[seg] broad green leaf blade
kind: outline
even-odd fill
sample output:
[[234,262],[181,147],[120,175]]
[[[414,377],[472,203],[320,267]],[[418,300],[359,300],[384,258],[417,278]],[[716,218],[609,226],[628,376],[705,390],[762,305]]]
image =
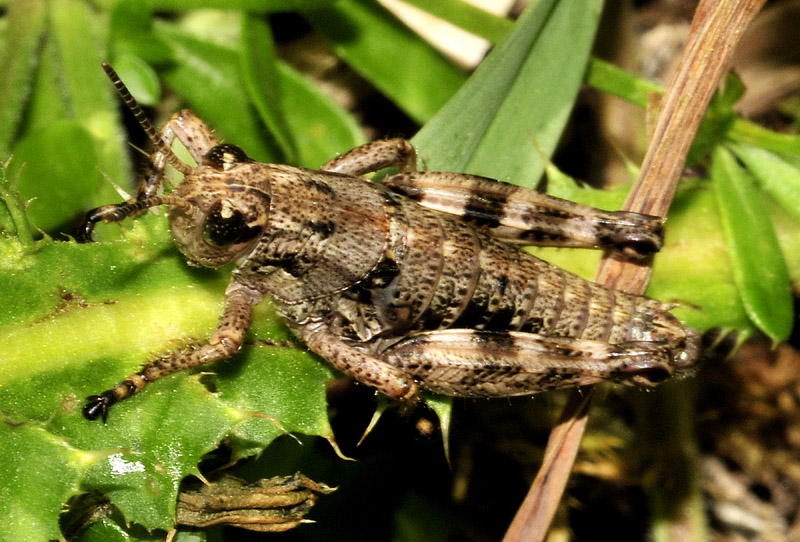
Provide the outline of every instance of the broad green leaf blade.
[[791,331],[793,320],[792,297],[789,274],[771,221],[750,176],[739,166],[731,153],[721,146],[714,150],[712,166],[712,183],[723,226],[723,231],[731,252],[734,279],[748,315],[753,322],[775,342],[785,340]]
[[[184,476],[197,472],[197,464],[204,455],[214,449],[230,427],[230,422],[224,411],[223,404],[200,383],[197,375],[173,375],[162,380],[149,396],[133,397],[130,404],[111,414],[115,417],[105,424],[85,421],[85,425],[92,425],[77,436],[76,441],[87,447],[98,449],[119,450],[91,467],[83,481],[84,486],[102,491],[121,512],[127,520],[151,528],[170,529],[173,525],[179,483]],[[96,372],[96,363],[87,368]],[[73,416],[81,415],[76,411]]]
[[35,227],[50,232],[71,230],[71,223],[81,211],[91,208],[96,196],[97,187],[104,181],[97,169],[98,157],[90,134],[80,125],[74,121],[62,120],[53,122],[29,134],[16,145],[13,158],[8,172],[9,178],[14,180],[22,200],[30,202],[27,209],[29,219]]
[[57,79],[59,62],[56,47],[52,40],[46,40],[41,49],[38,63],[35,71],[29,98],[26,104],[25,121],[20,130],[16,135],[16,140],[20,139],[28,133],[58,120],[68,118],[67,107],[60,84]]
[[157,538],[155,534],[150,537],[146,538],[134,535],[129,532],[122,526],[113,521],[111,518],[100,518],[89,526],[80,532],[74,540],[70,540],[70,542],[151,542],[163,540],[162,536]]
[[366,142],[364,133],[352,115],[337,104],[317,87],[307,80],[300,74],[286,64],[279,62],[278,68],[281,79],[282,95],[282,106],[287,123],[292,131],[299,151],[298,165],[316,169],[333,157]]
[[29,95],[42,34],[45,29],[45,2],[41,0],[22,0],[11,4],[7,14],[8,27],[3,35],[5,43],[0,56],[0,95],[0,162],[5,162],[9,157],[13,139],[16,135],[24,110],[24,104]]
[[550,156],[560,138],[584,75],[599,18],[602,3],[596,0],[562,2],[543,0],[532,5],[522,16],[504,42],[496,47],[452,100],[413,138],[421,153],[421,160],[429,169],[458,171],[490,176],[530,187],[538,181]]
[[[216,387],[220,395],[230,407],[229,415],[240,422],[233,429],[230,435],[234,459],[260,454],[272,440],[289,432],[317,435],[330,440],[333,436],[329,426],[326,405],[325,384],[333,375],[331,368],[302,347],[257,345],[245,352],[246,363],[227,363],[219,367]],[[247,382],[248,386],[241,386],[242,381]]]
[[216,131],[221,140],[238,145],[246,151],[248,155],[259,161],[272,162],[279,160],[280,151],[260,124],[256,113],[245,90],[239,65],[234,61],[239,54],[236,50],[194,37],[172,24],[164,22],[154,25],[154,34],[172,47],[175,64],[162,71],[164,79],[189,105],[198,116]]
[[465,76],[432,47],[400,22],[374,0],[340,0],[328,8],[307,11],[306,15],[317,30],[330,41],[336,53],[391,100],[415,121],[423,123],[430,119],[464,82]]
[[746,145],[732,145],[731,148],[758,181],[763,190],[771,196],[790,214],[797,219],[800,219],[800,168],[786,161],[782,157],[762,148]]
[[284,161],[296,164],[298,151],[283,113],[281,96],[283,92],[280,83],[276,57],[270,28],[266,22],[253,16],[245,14],[242,15],[240,60],[242,75],[247,93],[261,119],[266,125],[282,152]]
[[[100,28],[103,20],[87,3],[76,0],[53,0],[49,5],[52,38],[58,63],[57,70],[60,89],[64,97],[68,114],[83,126],[92,136],[98,158],[94,166],[119,184],[123,184],[130,176],[131,172],[127,149],[119,122],[117,104],[113,88],[108,82],[100,66],[103,60],[98,53],[104,48],[97,37],[102,34]],[[101,181],[95,188],[93,206],[101,205],[118,198],[111,185]]]
[[[150,63],[161,64],[170,61],[170,50],[169,45],[165,43],[153,33],[153,9],[150,2],[142,2],[138,0],[120,0],[115,2],[110,14],[109,29],[109,49],[113,55],[114,66],[119,74],[123,75],[119,61],[120,57],[131,56]],[[130,89],[134,89],[127,77],[122,77]],[[150,104],[139,97],[141,104],[156,105],[157,101]]]

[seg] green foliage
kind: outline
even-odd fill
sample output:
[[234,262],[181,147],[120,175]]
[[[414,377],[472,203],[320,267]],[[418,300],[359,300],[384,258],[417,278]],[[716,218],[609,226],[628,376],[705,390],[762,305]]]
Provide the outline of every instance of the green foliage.
[[[426,167],[475,172],[533,186],[546,170],[552,194],[610,209],[620,207],[626,190],[602,191],[579,188],[549,164],[582,81],[641,105],[657,87],[589,57],[601,10],[598,0],[539,1],[515,24],[448,0],[448,20],[481,33],[499,44],[470,79],[372,0],[240,2],[21,0],[11,2],[0,35],[0,163],[10,160],[0,176],[0,481],[0,541],[58,539],[58,517],[69,497],[94,489],[107,495],[125,520],[97,522],[81,539],[149,540],[143,529],[171,529],[178,486],[224,438],[235,459],[258,454],[277,437],[289,431],[331,438],[323,387],[332,371],[292,340],[267,301],[260,306],[246,348],[232,360],[163,380],[112,410],[108,424],[90,423],[79,415],[85,396],[103,391],[156,354],[193,344],[208,336],[216,324],[230,272],[190,269],[173,247],[164,216],[149,215],[119,226],[98,228],[99,244],[79,245],[58,233],[87,208],[119,200],[112,184],[130,189],[133,176],[117,99],[98,64],[108,59],[143,104],[158,106],[167,88],[181,105],[192,108],[226,141],[235,142],[257,159],[314,167],[366,140],[355,118],[277,55],[264,12],[298,9],[337,54],[423,128],[414,138]],[[719,326],[747,334],[760,327],[776,341],[785,339],[791,323],[789,282],[800,274],[797,138],[770,133],[732,116],[735,85],[714,104],[692,159],[704,161],[713,147],[712,184],[700,179],[683,185],[670,216],[666,246],[657,259],[649,294],[683,304],[675,313],[701,330]],[[590,251],[538,250],[548,260],[591,277],[599,255]],[[755,185],[720,145],[728,145],[760,184]],[[450,418],[449,402],[436,399],[431,405],[443,420]],[[418,0],[414,3],[441,12],[442,5]],[[771,238],[758,254],[746,248]],[[178,539],[204,539],[202,535],[180,533]],[[193,11],[224,4],[227,11]]]

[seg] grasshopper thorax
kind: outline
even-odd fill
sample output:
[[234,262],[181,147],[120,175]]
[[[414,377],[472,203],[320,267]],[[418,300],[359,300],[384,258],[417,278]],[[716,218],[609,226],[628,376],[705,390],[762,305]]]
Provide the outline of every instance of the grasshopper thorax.
[[168,212],[173,236],[178,247],[192,264],[207,267],[218,267],[247,255],[264,233],[269,215],[270,196],[267,183],[257,181],[259,165],[247,157],[241,149],[232,145],[222,144],[211,148],[201,164],[193,170],[173,192]]

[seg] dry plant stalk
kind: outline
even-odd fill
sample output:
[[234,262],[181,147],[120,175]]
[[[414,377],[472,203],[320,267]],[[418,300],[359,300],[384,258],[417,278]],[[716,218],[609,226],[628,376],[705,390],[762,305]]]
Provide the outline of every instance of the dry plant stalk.
[[[675,194],[688,151],[710,100],[726,72],[736,44],[745,29],[764,4],[764,0],[746,0],[734,2],[719,2],[715,0],[701,0],[694,17],[689,37],[678,69],[663,98],[652,140],[637,180],[622,209],[665,217]],[[548,440],[543,463],[527,495],[504,537],[504,542],[540,541],[544,539],[566,485],[586,425],[593,391],[584,389],[573,392]],[[643,294],[650,277],[650,262],[638,263],[618,260],[607,254],[598,268],[595,280],[602,285],[636,294]]]

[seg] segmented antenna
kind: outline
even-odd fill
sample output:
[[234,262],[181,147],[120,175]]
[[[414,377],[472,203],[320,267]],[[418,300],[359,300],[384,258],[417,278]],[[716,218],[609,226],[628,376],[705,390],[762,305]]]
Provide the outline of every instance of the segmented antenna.
[[154,145],[156,150],[164,154],[168,163],[185,175],[191,174],[192,168],[177,157],[169,146],[163,142],[141,108],[131,94],[114,69],[107,63],[103,61],[102,66],[104,70],[124,102]]

